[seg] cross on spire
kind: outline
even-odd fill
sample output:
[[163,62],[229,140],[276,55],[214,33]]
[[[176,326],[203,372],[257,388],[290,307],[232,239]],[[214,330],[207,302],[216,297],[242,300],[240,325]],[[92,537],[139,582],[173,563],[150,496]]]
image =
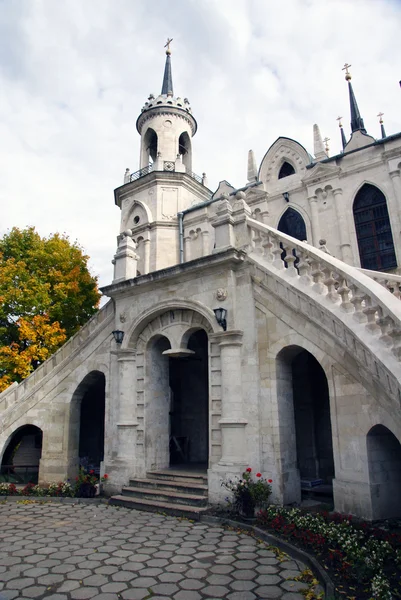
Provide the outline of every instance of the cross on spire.
[[165,48],[167,48],[166,53],[167,54],[171,54],[170,45],[170,44],[173,40],[173,38],[169,39],[168,37],[167,40],[167,41],[164,47]]
[[329,150],[328,141],[330,141],[330,138],[326,137],[323,140],[323,141],[325,144],[325,150],[328,154]]
[[343,72],[345,69],[345,77],[346,81],[352,80],[351,79],[351,75],[348,70],[352,65],[345,63],[343,69],[342,67]]

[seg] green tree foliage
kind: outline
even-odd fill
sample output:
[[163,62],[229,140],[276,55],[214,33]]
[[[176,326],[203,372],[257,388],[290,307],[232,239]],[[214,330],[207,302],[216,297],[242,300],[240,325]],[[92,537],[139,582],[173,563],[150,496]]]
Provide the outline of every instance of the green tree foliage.
[[47,238],[42,238],[32,226],[22,230],[14,228],[0,240],[0,391],[14,381],[20,381],[56,350],[70,337],[96,312],[100,296],[97,287],[97,278],[90,274],[88,268],[88,258],[77,243],[71,243],[66,236],[58,234],[51,235]]

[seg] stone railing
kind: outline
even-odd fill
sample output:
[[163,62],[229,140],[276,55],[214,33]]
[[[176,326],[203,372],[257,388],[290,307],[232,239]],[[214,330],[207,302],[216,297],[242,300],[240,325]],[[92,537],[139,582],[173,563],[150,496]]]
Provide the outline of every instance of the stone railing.
[[364,269],[357,269],[387,289],[395,296],[401,300],[401,276],[398,275]]
[[113,302],[109,300],[86,324],[55,353],[35,370],[33,373],[19,384],[15,383],[10,386],[0,394],[0,414],[16,403],[31,391],[54,369],[60,365],[74,353],[84,346],[86,342],[93,338],[95,334],[107,324],[114,314]]
[[[375,277],[369,276],[357,269],[305,243],[301,242],[266,225],[247,217],[247,222],[250,244],[248,251],[253,252],[288,278],[297,278],[299,283],[326,300],[329,304],[336,305],[342,312],[350,315],[353,321],[377,338],[381,345],[391,351],[397,360],[401,362],[401,306],[399,300],[399,288],[393,295],[387,290],[393,287],[392,283],[396,283],[399,277],[381,273],[379,277],[391,282],[390,286],[386,284],[384,289],[381,281],[375,281]],[[284,260],[281,258],[284,251]]]

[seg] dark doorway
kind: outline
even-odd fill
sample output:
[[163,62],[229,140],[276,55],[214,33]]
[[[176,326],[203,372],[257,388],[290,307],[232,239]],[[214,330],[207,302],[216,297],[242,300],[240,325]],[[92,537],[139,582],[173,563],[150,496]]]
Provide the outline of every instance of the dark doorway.
[[324,371],[316,359],[308,352],[303,350],[293,359],[292,366],[293,397],[296,440],[297,461],[301,482],[301,487],[305,490],[312,489],[318,486],[325,486],[328,493],[334,477],[334,466],[328,385]]
[[401,444],[392,432],[383,425],[376,425],[369,432],[367,436],[367,451],[371,494],[372,510],[372,519],[377,520],[393,518],[401,518]]
[[19,484],[33,483],[38,484],[39,464],[41,459],[43,434],[41,429],[32,425],[27,425],[20,428],[14,433],[5,450],[2,461],[0,476],[0,482],[5,482]]
[[195,353],[187,357],[169,358],[169,380],[171,393],[170,402],[170,465],[187,464],[208,464],[208,395],[208,339],[205,331],[199,330],[192,334],[188,341],[188,349]]
[[102,372],[94,371],[87,375],[78,388],[81,393],[79,427],[79,442],[78,447],[79,465],[87,469],[92,469],[98,474],[100,468],[100,464],[104,459],[105,403],[105,378]]

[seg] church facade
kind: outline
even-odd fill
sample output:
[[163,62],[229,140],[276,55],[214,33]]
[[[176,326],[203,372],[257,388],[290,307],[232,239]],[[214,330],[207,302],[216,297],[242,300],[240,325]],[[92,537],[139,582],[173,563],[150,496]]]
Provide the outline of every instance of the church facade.
[[279,138],[267,151],[258,170],[250,150],[247,180],[239,190],[222,180],[215,193],[208,189],[206,178],[192,172],[192,142],[198,126],[187,98],[174,96],[169,49],[160,96],[150,95],[136,122],[141,141],[139,171],[125,173],[124,183],[113,192],[122,217],[112,283],[101,290],[111,300],[69,341],[20,385],[15,384],[0,395],[0,449],[3,467],[8,464],[18,441],[19,448],[35,447],[41,481],[58,481],[75,475],[80,463],[98,466],[109,474],[108,493],[118,493],[131,478],[145,478],[149,472],[181,466],[206,472],[210,503],[225,501],[221,481],[251,466],[273,480],[273,500],[287,504],[300,503],[302,490],[316,484],[332,490],[336,510],[371,519],[400,517],[401,467],[401,303],[401,246],[401,134],[386,136],[383,125],[380,140],[367,134],[346,68],[350,100],[352,136],[347,140],[341,125],[342,153],[329,157],[316,125],[314,129],[314,157],[293,139]]

